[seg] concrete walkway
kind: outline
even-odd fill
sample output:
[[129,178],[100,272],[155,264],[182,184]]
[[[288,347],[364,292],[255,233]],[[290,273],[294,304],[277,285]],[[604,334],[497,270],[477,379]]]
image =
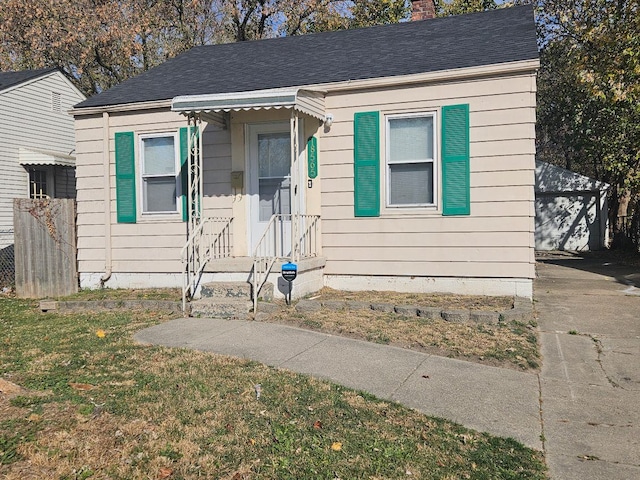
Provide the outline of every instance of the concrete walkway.
[[255,360],[265,364],[326,379],[359,390],[367,391],[381,398],[398,402],[430,415],[447,418],[471,428],[501,436],[512,437],[533,448],[542,450],[538,375],[430,355],[418,352],[269,323],[212,319],[185,318],[165,323],[139,332],[135,337],[138,342],[195,349]]
[[251,359],[273,366],[323,378],[409,406],[427,414],[446,418],[477,430],[514,438],[531,447],[545,451],[552,479],[563,480],[607,479],[618,480],[640,479],[640,287],[640,275],[635,270],[607,264],[602,260],[585,260],[568,254],[543,257],[538,266],[539,277],[535,284],[536,307],[539,317],[543,366],[539,375],[456,360],[269,323],[207,319],[179,319],[141,331],[135,336],[139,342],[196,349]]
[[546,458],[552,479],[573,480],[597,479],[618,480],[640,479],[640,287],[640,270],[611,264],[601,259],[584,259],[569,255],[555,255],[540,259],[535,287],[536,308],[539,315],[543,364],[540,377]]

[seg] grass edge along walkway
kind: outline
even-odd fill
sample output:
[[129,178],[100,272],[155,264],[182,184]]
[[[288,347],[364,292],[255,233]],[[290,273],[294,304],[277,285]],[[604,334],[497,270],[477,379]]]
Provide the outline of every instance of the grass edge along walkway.
[[230,478],[408,478],[545,479],[545,469],[541,453],[513,441],[482,434],[337,385],[250,362],[200,352],[134,345],[131,338],[135,330],[167,320],[154,312],[117,312],[67,315],[38,313],[33,302],[0,298],[0,377],[26,389],[9,399],[0,395],[0,476],[9,479],[37,476],[44,478]]

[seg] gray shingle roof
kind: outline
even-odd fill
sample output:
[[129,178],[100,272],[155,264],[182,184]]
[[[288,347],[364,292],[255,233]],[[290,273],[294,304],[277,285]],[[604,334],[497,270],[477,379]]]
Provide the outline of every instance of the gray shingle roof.
[[31,80],[57,70],[57,68],[48,68],[33,70],[0,72],[0,91],[1,91],[24,82]]
[[341,81],[388,77],[533,59],[538,57],[535,26],[532,5],[527,5],[473,14],[357,29],[218,45],[196,47],[142,74],[78,104],[76,108],[103,106],[170,99],[180,95],[212,94],[309,85]]

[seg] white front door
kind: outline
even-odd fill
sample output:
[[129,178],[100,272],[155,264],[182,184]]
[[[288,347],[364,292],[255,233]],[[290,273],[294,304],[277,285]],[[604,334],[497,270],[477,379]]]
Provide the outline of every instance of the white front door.
[[[289,123],[273,123],[275,124],[253,125],[249,126],[249,156],[248,160],[250,208],[250,231],[249,235],[252,255],[263,234],[273,214],[291,215],[291,140]],[[289,257],[291,250],[291,226],[290,217],[285,217],[286,221],[282,222],[275,234],[279,238],[278,243],[280,248],[277,254],[282,257]]]

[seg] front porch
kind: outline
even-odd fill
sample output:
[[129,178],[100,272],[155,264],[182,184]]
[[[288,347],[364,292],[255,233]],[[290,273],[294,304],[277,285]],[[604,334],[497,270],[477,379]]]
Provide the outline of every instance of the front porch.
[[[184,309],[188,299],[198,298],[203,285],[213,282],[244,282],[251,285],[251,298],[254,312],[263,287],[267,283],[273,284],[275,297],[285,298],[290,292],[293,297],[301,297],[319,290],[323,287],[323,271],[326,261],[321,255],[320,234],[320,217],[316,215],[298,215],[295,220],[283,215],[274,215],[252,255],[234,256],[233,236],[233,218],[204,217],[193,234],[182,249],[181,256],[184,267],[183,304]],[[289,285],[281,276],[281,265],[288,261],[295,262],[298,268],[298,275],[292,292],[289,291]],[[299,225],[294,230],[299,234],[294,238],[282,238],[286,230],[283,226],[284,220]],[[284,256],[282,246],[289,242],[294,246],[288,255]]]
[[[317,174],[317,132],[325,119],[323,93],[295,89],[279,89],[267,91],[175,98],[171,109],[186,116],[185,143],[186,150],[182,167],[185,218],[187,222],[187,241],[180,254],[184,267],[183,304],[185,308],[187,300],[198,297],[203,284],[215,281],[242,281],[250,284],[254,312],[263,286],[267,281],[274,285],[275,294],[285,296],[290,286],[280,276],[280,266],[285,261],[296,263],[299,271],[292,294],[299,297],[322,288],[324,260],[321,256],[320,229],[320,190],[318,186],[313,190],[313,180]],[[232,216],[211,216],[205,184],[205,169],[211,166],[211,150],[217,146],[210,140],[220,131],[228,131],[231,169],[229,180]]]

